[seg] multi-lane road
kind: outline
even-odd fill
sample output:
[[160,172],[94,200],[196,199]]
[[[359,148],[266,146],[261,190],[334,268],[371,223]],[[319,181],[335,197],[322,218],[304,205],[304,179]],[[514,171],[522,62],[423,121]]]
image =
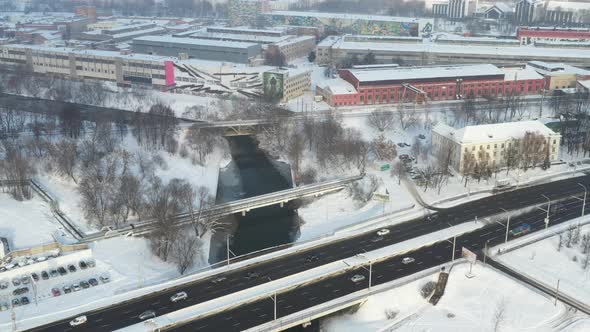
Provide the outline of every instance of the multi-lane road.
[[[277,319],[354,292],[368,287],[369,273],[366,268],[353,269],[341,274],[321,279],[317,282],[301,286],[289,291],[277,294]],[[402,255],[374,263],[372,267],[372,286],[377,285],[407,276],[422,270],[452,261],[453,255],[452,242],[448,239],[416,250]],[[274,309],[272,299],[268,298],[247,304],[215,314],[166,330],[183,331],[240,331],[266,323],[274,319]],[[456,238],[455,258],[460,257],[462,246],[474,251],[480,251],[486,244],[493,245],[503,242],[505,238],[505,226],[494,223],[488,226],[463,235]],[[582,202],[574,199],[560,202],[560,208],[550,215],[553,224],[557,224],[580,216]],[[526,223],[532,226],[532,231],[544,229],[546,213],[540,210],[535,210],[511,219],[511,228]],[[351,277],[355,275],[362,275],[366,278],[360,282],[352,282]],[[411,257],[415,259],[414,263],[405,264],[401,263],[404,257]]]
[[[373,250],[465,222],[502,212],[502,209],[512,210],[534,204],[546,202],[542,194],[554,199],[578,195],[584,191],[577,183],[590,186],[590,177],[586,176],[558,181],[513,191],[477,200],[437,212],[438,217],[433,221],[417,219],[390,227],[390,234],[381,241],[372,241],[375,237],[374,230],[354,237],[327,243],[311,249],[253,265],[238,270],[227,272],[221,271],[219,275],[193,282],[94,311],[86,313],[89,321],[82,326],[77,327],[75,331],[110,331],[139,322],[138,315],[147,310],[155,310],[157,315],[163,314],[268,282],[269,278],[274,280],[328,263],[356,255],[364,250],[369,251]],[[384,269],[381,275],[396,278],[443,262],[449,259],[449,247],[445,243],[434,246],[430,251],[435,254],[424,252],[416,255],[424,255],[424,260],[415,259],[424,263],[408,266],[394,274],[387,272],[387,267],[375,266],[375,273]],[[478,249],[482,244],[480,236],[491,231],[499,234],[487,234],[486,237],[494,241],[502,234],[491,225],[464,238],[473,243],[472,249]],[[73,317],[39,327],[33,331],[67,331],[71,329],[69,322]],[[170,303],[169,297],[180,290],[189,293],[189,299],[175,304]],[[216,284],[211,281],[222,274],[227,280]],[[306,259],[311,255],[317,256],[319,260],[306,264]],[[574,217],[576,213],[569,212],[554,221],[563,220],[564,216]],[[256,272],[260,277],[247,279],[250,272]],[[382,282],[375,274],[374,279],[376,283]],[[245,326],[237,326],[232,329],[241,329]],[[252,321],[253,326],[260,322]]]

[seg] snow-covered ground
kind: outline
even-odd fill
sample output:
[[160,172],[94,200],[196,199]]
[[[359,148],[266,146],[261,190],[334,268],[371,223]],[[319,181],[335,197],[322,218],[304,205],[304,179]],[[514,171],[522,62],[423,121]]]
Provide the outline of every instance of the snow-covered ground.
[[583,262],[586,256],[582,251],[581,244],[581,236],[585,234],[590,235],[590,226],[586,225],[581,227],[581,231],[580,241],[576,245],[572,243],[570,248],[566,247],[567,237],[567,230],[562,233],[563,239],[563,245],[558,252],[559,237],[558,235],[542,240],[502,255],[498,256],[499,260],[525,274],[550,286],[556,287],[559,279],[559,290],[570,296],[586,303],[590,303],[590,263],[587,269],[583,269]]
[[35,194],[31,200],[25,201],[16,201],[6,193],[0,193],[0,237],[7,237],[12,250],[17,249],[22,249],[47,243],[54,242],[54,236],[61,236],[62,231],[61,226],[54,218],[48,204]]
[[[587,317],[575,317],[581,320],[560,330],[573,317],[561,303],[554,307],[552,300],[491,269],[476,264],[473,268],[474,277],[469,279],[464,275],[469,269],[469,264],[461,264],[453,268],[444,295],[436,307],[429,304],[420,294],[421,287],[427,282],[436,280],[436,275],[423,278],[400,287],[371,297],[357,312],[350,314],[340,314],[324,320],[321,323],[323,331],[396,331],[436,331],[440,332],[473,331],[494,331],[495,315],[499,308],[504,308],[504,316],[497,331],[553,331],[558,330],[572,332],[587,331],[590,321]],[[387,319],[388,312],[390,317],[396,317]]]
[[[164,262],[151,254],[147,240],[143,238],[123,237],[99,241],[91,244],[92,256],[97,266],[83,270],[79,268],[79,262],[76,258],[66,264],[74,264],[77,268],[77,272],[70,272],[64,276],[52,277],[47,280],[41,280],[36,284],[37,290],[37,305],[31,291],[25,295],[29,297],[31,304],[15,308],[16,319],[22,324],[29,324],[28,319],[38,320],[56,313],[56,307],[62,313],[74,312],[79,305],[89,305],[100,300],[107,299],[111,296],[151,285],[156,285],[180,276],[175,266],[169,263]],[[99,279],[100,275],[110,277],[110,282],[104,283],[99,281],[99,285],[68,294],[63,293],[63,287],[93,278]],[[204,240],[205,246],[200,257],[197,258],[195,265],[187,273],[197,271],[207,264],[207,259],[209,236],[205,236]],[[0,331],[10,330],[10,311],[0,312]],[[11,284],[9,288],[0,292],[0,302],[10,302],[14,296],[10,293],[16,288]],[[52,296],[51,291],[54,287],[59,288],[62,294],[56,297]],[[0,272],[0,281],[4,280]],[[37,273],[41,273],[41,269]]]

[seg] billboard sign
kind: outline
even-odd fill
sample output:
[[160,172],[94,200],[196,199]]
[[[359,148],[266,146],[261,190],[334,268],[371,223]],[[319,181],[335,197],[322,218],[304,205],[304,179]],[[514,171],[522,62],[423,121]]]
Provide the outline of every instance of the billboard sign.
[[270,72],[263,72],[263,85],[264,95],[267,100],[276,101],[283,99],[283,91],[284,77],[282,73]]
[[475,253],[464,247],[462,247],[462,257],[466,258],[471,264],[473,264],[475,263],[477,259],[477,255]]

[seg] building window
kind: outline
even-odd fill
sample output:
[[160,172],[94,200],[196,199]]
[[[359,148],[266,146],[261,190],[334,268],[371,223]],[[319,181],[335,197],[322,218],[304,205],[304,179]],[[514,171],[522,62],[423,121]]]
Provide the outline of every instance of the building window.
[[501,148],[504,148],[504,143],[502,143],[501,146]]
[[497,148],[497,144],[494,144],[494,148],[496,149]]
[[490,150],[488,149],[490,149],[490,145],[488,144],[486,149]]
[[475,151],[475,146],[473,146],[472,149],[472,151]]

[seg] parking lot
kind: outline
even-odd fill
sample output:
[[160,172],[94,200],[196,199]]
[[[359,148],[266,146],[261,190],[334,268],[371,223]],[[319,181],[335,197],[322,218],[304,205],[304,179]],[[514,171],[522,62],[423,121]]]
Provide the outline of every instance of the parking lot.
[[[56,264],[52,267],[43,269],[49,265],[42,263],[56,257],[48,256],[40,256],[33,258],[28,258],[21,264],[8,264],[4,266],[4,272],[0,274],[0,311],[5,311],[17,307],[30,305],[31,303],[38,304],[48,298],[67,296],[71,293],[82,292],[87,289],[99,286],[110,282],[110,276],[106,273],[101,273],[100,269],[96,267],[96,263],[93,258],[73,259],[66,263]],[[16,273],[22,269],[24,273],[20,274]],[[32,268],[39,265],[38,271]],[[12,277],[5,276],[9,271]]]

